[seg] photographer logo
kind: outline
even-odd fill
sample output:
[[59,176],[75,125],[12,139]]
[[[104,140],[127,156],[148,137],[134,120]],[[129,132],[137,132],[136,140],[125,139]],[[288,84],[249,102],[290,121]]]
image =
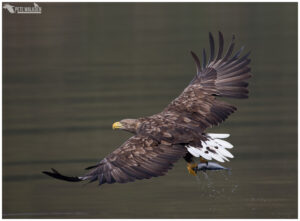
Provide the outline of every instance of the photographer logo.
[[3,9],[5,9],[11,14],[40,14],[42,13],[42,9],[37,3],[33,3],[33,6],[31,7],[24,7],[14,6],[10,4],[6,3],[5,3],[3,7]]

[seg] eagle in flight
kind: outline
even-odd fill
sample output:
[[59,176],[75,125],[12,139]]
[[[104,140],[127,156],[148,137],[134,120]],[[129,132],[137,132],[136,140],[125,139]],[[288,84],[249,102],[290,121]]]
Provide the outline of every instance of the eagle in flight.
[[134,119],[124,119],[112,125],[113,129],[118,129],[127,131],[133,134],[128,140],[98,163],[87,168],[88,172],[82,176],[75,177],[65,176],[54,169],[50,172],[44,170],[44,173],[54,178],[72,182],[87,181],[91,182],[98,181],[99,185],[106,183],[125,183],[143,179],[165,175],[175,162],[182,158],[186,159],[188,172],[193,175],[196,175],[198,163],[195,163],[194,158],[199,158],[200,162],[204,163],[213,160],[221,162],[229,161],[228,158],[233,158],[233,155],[227,150],[233,147],[230,143],[224,140],[230,134],[219,134],[205,133],[205,129],[213,126],[217,126],[236,110],[236,107],[226,102],[219,100],[218,97],[237,98],[248,98],[247,81],[251,76],[249,66],[250,60],[248,57],[250,52],[240,57],[243,47],[233,54],[235,38],[233,34],[232,40],[225,54],[223,55],[224,40],[221,32],[218,32],[219,37],[218,50],[215,52],[215,45],[213,36],[209,32],[210,52],[209,58],[203,48],[202,63],[194,52],[191,53],[196,65],[197,73],[196,75],[180,95],[175,99],[161,112],[151,116]]

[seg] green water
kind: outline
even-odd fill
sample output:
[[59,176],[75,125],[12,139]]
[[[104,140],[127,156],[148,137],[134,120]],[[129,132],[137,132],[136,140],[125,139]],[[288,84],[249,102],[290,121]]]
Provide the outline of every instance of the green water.
[[[297,3],[250,4],[168,3],[78,4],[38,3],[42,8],[42,15],[27,15],[13,14],[3,11],[3,217],[8,218],[297,218]],[[250,100],[231,100],[239,110],[220,126],[209,131],[231,133],[229,141],[234,144],[233,153],[235,157],[231,162],[223,165],[232,168],[232,174],[217,172],[209,173],[209,181],[202,175],[197,179],[187,174],[185,160],[180,160],[167,176],[125,184],[104,185],[99,188],[96,183],[86,185],[58,181],[42,175],[41,171],[53,167],[68,175],[82,175],[84,168],[100,160],[125,141],[130,135],[125,132],[111,130],[112,123],[123,118],[133,118],[150,115],[160,111],[185,88],[195,73],[195,66],[188,51],[193,50],[199,54],[203,47],[208,47],[208,31],[216,35],[218,30],[223,31],[227,44],[232,33],[236,34],[238,48],[243,45],[251,52],[253,77],[250,86]],[[32,3],[14,4],[20,6],[27,6]]]

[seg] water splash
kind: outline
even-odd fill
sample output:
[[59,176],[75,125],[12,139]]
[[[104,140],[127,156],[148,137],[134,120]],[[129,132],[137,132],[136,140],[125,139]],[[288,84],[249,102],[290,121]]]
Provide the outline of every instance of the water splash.
[[236,181],[232,179],[232,174],[231,170],[220,170],[218,171],[204,171],[198,172],[196,177],[197,185],[198,183],[201,190],[202,196],[202,198],[206,196],[210,198],[225,198],[230,201],[232,195],[235,194],[235,193],[238,188],[238,184],[235,183]]

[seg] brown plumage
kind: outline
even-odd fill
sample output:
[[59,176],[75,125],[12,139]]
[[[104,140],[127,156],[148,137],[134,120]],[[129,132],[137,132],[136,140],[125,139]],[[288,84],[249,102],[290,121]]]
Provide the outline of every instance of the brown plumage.
[[[62,175],[53,169],[53,172],[43,172],[46,174],[55,178],[73,182],[85,180],[94,181],[98,181],[100,185],[106,183],[112,183],[116,182],[121,183],[131,182],[137,179],[147,179],[153,177],[164,175],[173,165],[178,160],[183,157],[190,160],[187,149],[187,145],[192,145],[199,148],[203,148],[203,141],[208,139],[204,132],[206,128],[217,125],[224,121],[228,116],[236,110],[234,106],[225,102],[218,100],[217,97],[239,98],[248,98],[248,93],[246,80],[251,77],[249,65],[251,59],[248,59],[249,53],[240,58],[243,47],[232,56],[234,45],[234,35],[226,53],[223,55],[224,42],[222,33],[219,32],[219,48],[215,57],[215,46],[213,36],[209,33],[210,51],[210,56],[207,63],[206,53],[203,49],[203,56],[202,67],[200,60],[194,52],[190,52],[196,63],[197,73],[195,77],[179,96],[168,105],[162,112],[148,117],[136,119],[126,119],[116,123],[113,125],[114,129],[122,129],[134,134],[131,138],[97,164],[86,169],[91,170],[81,177],[69,177]],[[214,152],[214,149],[208,147],[206,151]]]

